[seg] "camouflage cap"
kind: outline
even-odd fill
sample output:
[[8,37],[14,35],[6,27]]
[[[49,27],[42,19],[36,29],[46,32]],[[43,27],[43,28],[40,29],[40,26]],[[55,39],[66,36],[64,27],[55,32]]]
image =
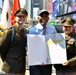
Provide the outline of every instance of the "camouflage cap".
[[20,13],[26,14],[24,15],[27,16],[28,14],[26,10],[27,9],[21,8],[20,8],[15,12],[14,16],[16,16]]
[[64,23],[68,24],[72,24],[72,25],[76,23],[76,22],[72,17],[68,17],[65,19],[61,20],[61,24],[65,24]]

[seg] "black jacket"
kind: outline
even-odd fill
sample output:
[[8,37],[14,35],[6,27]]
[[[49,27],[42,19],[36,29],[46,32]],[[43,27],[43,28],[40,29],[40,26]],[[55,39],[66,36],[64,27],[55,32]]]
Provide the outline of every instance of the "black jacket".
[[[25,58],[26,52],[25,47],[27,46],[27,42],[26,33],[25,29],[21,30],[20,31],[17,25],[15,25],[14,28],[15,32],[14,30],[14,37],[12,42],[11,39],[12,31],[10,30],[6,38],[6,39],[1,48],[2,49],[2,53],[1,56],[4,62],[5,61],[10,67],[8,72],[11,73],[21,73],[25,72]],[[5,66],[3,66],[3,71],[5,68]]]

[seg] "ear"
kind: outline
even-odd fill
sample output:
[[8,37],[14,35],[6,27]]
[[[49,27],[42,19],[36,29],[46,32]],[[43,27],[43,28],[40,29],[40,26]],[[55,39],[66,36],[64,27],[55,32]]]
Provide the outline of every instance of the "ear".
[[38,21],[39,23],[42,19],[42,17],[40,16],[38,16]]
[[42,19],[42,17],[40,16],[38,16],[38,20]]
[[15,17],[14,20],[17,21],[18,21],[18,17]]

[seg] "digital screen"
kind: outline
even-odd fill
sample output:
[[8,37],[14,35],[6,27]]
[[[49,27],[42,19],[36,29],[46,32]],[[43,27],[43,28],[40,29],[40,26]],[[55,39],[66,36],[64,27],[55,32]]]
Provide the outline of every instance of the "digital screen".
[[72,5],[73,7],[72,0],[68,0],[60,2],[62,1],[60,0],[59,5],[59,12],[61,12],[60,15],[71,12],[72,10]]
[[72,11],[76,11],[76,0],[59,0],[59,15],[60,15],[72,12]]
[[[53,3],[53,14],[52,15],[53,17],[65,14],[69,13],[73,11],[76,11],[76,0],[55,0]],[[76,16],[75,15],[75,17],[76,17]]]

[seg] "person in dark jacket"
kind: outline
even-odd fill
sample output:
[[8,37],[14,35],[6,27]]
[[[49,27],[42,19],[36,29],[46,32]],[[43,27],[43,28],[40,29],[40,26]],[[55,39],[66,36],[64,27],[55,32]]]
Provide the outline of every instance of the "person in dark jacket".
[[14,36],[12,41],[11,42],[12,34],[12,28],[8,29],[8,33],[6,38],[1,47],[2,51],[1,57],[3,61],[3,64],[2,71],[6,72],[8,75],[13,75],[11,74],[16,75],[25,75],[25,61],[26,51],[25,47],[27,46],[27,40],[26,36],[27,32],[24,27],[23,24],[25,23],[27,15],[28,15],[27,11],[23,8],[21,8],[17,10],[14,15],[15,17],[15,21],[17,22],[13,25],[14,31]]
[[75,20],[73,18],[69,17],[67,17],[67,18],[61,21],[62,26],[63,30],[64,34],[65,33],[66,47],[67,57],[67,61],[63,62],[65,63],[59,64],[55,64],[54,66],[56,69],[56,75],[76,75],[76,38],[74,32],[73,34],[74,23],[75,25]]

